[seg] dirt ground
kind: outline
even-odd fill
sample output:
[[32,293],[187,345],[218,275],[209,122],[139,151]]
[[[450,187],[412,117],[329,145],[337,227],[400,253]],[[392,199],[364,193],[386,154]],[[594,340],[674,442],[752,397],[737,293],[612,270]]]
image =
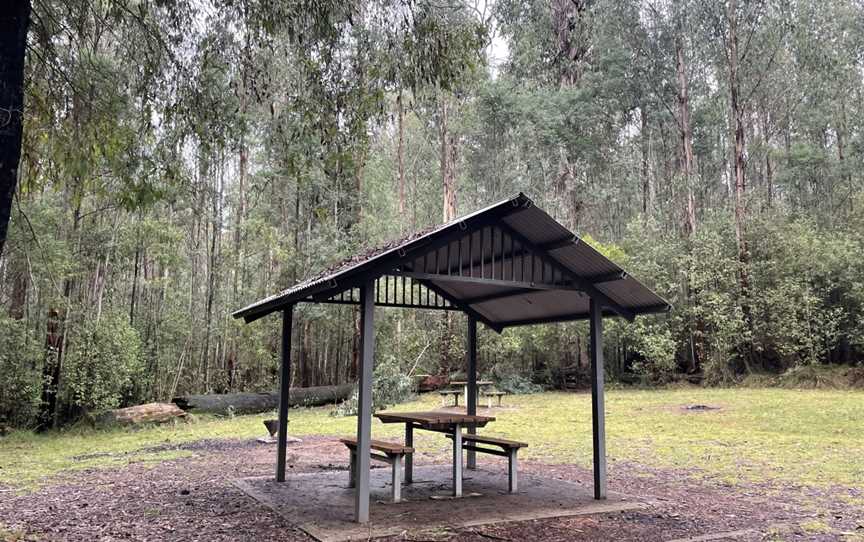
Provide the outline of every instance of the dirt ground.
[[[116,469],[96,469],[71,473],[34,492],[23,494],[0,487],[0,536],[12,540],[57,540],[80,541],[143,540],[199,541],[244,540],[306,541],[311,538],[233,486],[232,478],[271,474],[275,455],[273,447],[252,441],[208,440],[176,447],[193,452],[194,456],[157,463],[138,462]],[[609,490],[637,497],[650,505],[644,510],[593,516],[505,523],[459,530],[411,531],[387,540],[546,541],[584,540],[663,541],[701,537],[694,540],[864,540],[864,488],[819,488],[772,484],[733,487],[685,473],[619,463],[609,465]],[[344,469],[347,458],[344,447],[332,438],[310,437],[289,446],[289,473]],[[587,483],[591,480],[591,471],[571,465],[548,465],[524,461],[520,465],[524,473]]]

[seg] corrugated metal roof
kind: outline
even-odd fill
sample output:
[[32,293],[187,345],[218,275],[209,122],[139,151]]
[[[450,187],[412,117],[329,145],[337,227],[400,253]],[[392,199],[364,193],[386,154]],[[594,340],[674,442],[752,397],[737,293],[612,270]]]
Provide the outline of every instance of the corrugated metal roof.
[[629,318],[641,314],[666,311],[671,308],[667,302],[540,209],[526,195],[521,194],[450,222],[358,254],[292,287],[249,305],[233,313],[234,317],[251,321],[300,301],[325,298],[387,274],[409,274],[449,297],[449,302],[462,308],[498,330],[507,326],[587,317],[589,299],[593,298],[612,311]]

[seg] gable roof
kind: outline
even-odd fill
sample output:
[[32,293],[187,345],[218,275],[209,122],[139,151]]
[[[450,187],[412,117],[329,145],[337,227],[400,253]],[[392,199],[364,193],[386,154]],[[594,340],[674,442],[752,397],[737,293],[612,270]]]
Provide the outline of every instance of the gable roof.
[[[451,303],[499,331],[508,326],[588,318],[590,299],[596,299],[608,314],[616,314],[632,320],[636,315],[669,311],[671,305],[540,209],[526,195],[520,194],[449,222],[355,255],[287,289],[255,302],[232,314],[249,322],[298,302],[321,300],[386,275],[401,274],[413,277]],[[490,264],[493,279],[486,277]],[[500,280],[495,275],[496,258]]]

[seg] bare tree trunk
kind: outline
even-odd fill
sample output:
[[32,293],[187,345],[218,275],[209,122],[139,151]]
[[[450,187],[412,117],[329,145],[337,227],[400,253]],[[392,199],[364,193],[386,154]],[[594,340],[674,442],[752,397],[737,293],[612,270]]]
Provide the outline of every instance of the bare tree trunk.
[[561,87],[571,87],[577,85],[584,71],[587,56],[590,50],[589,25],[587,19],[588,0],[553,0],[551,6],[552,24],[558,47],[556,62],[559,66],[559,83]]
[[[683,286],[694,314],[698,313],[699,291],[693,285],[694,268],[695,264],[692,255],[691,239],[697,230],[695,197],[693,187],[694,165],[695,161],[692,142],[692,129],[690,119],[689,96],[689,84],[684,46],[684,32],[682,15],[678,17],[675,44],[678,111],[678,122],[681,158],[679,164],[679,171],[685,187],[685,217],[683,230],[691,256],[690,264],[685,277]],[[689,321],[690,346],[690,364],[688,370],[692,374],[698,371],[704,350],[701,338],[701,331],[704,325],[698,317],[694,315]]]
[[443,222],[448,222],[456,218],[456,173],[455,169],[456,151],[456,142],[449,125],[448,100],[443,91],[439,91],[439,116],[440,158],[440,165],[443,188]]
[[398,140],[397,149],[398,181],[399,213],[400,219],[400,232],[404,231],[404,218],[406,210],[405,191],[404,143],[404,107],[401,88],[397,99],[398,121]]
[[686,226],[687,236],[692,235],[696,230],[696,223],[695,200],[693,191],[692,180],[694,165],[694,157],[692,143],[692,131],[690,123],[689,98],[689,92],[683,44],[683,37],[680,30],[675,42],[676,52],[676,70],[678,85],[678,117],[682,157],[681,164],[681,173],[685,184],[686,194]]
[[359,309],[353,308],[352,313],[354,332],[352,338],[352,342],[351,363],[349,369],[349,379],[351,383],[357,380],[358,373],[359,351],[360,322],[359,319]]
[[773,166],[771,158],[771,145],[772,135],[769,116],[770,113],[766,112],[760,116],[762,125],[762,133],[765,150],[764,155],[766,199],[766,207],[770,209],[773,204]]
[[43,371],[40,413],[40,429],[46,429],[54,425],[54,414],[57,408],[57,386],[60,376],[62,350],[64,342],[59,310],[53,308],[48,311],[46,334],[46,347]]
[[202,366],[204,375],[204,388],[207,393],[211,390],[211,359],[210,352],[214,305],[215,301],[220,254],[222,222],[222,201],[224,185],[224,158],[220,163],[220,168],[218,179],[214,179],[215,188],[211,197],[211,236],[210,240],[205,313],[205,331],[204,346],[202,354]]
[[7,255],[9,262],[9,269],[11,274],[12,290],[9,307],[9,314],[10,318],[18,320],[23,319],[26,311],[27,298],[29,287],[29,280],[30,276],[28,267],[27,255],[22,251],[19,257],[11,257]]
[[[749,250],[745,236],[746,216],[745,151],[744,113],[740,98],[740,86],[738,68],[737,0],[729,0],[728,4],[729,38],[728,43],[730,107],[733,122],[734,140],[734,207],[735,231],[739,264],[739,280],[741,291],[741,308],[745,326],[752,336],[753,326],[750,303]],[[752,343],[744,357],[746,369],[751,371],[752,351]]]
[[298,368],[301,376],[301,383],[302,387],[310,387],[312,380],[312,365],[309,360],[310,354],[310,322],[308,319],[304,319],[302,329],[301,350],[300,348],[299,364]]
[[642,104],[640,108],[640,123],[641,127],[640,136],[641,164],[641,169],[640,173],[642,188],[642,206],[643,218],[647,220],[650,211],[653,207],[653,189],[650,176],[650,144],[649,117],[646,104]]
[[138,293],[138,284],[140,271],[141,251],[140,229],[139,229],[136,236],[137,240],[134,262],[133,281],[130,301],[129,318],[129,322],[130,326],[134,325],[134,321],[137,297]]

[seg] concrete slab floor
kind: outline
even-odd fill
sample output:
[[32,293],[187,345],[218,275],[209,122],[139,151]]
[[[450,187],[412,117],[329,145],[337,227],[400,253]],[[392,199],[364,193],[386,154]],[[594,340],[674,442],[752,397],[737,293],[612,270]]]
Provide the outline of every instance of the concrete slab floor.
[[339,542],[397,535],[407,530],[425,530],[439,528],[461,528],[495,523],[613,512],[643,508],[645,504],[610,493],[606,501],[593,500],[592,488],[570,482],[520,475],[518,494],[507,494],[507,478],[498,465],[465,472],[464,489],[466,496],[458,499],[438,498],[449,495],[451,484],[449,465],[415,466],[413,484],[403,486],[403,502],[396,504],[390,502],[390,468],[373,468],[370,476],[371,500],[369,525],[353,523],[354,490],[347,487],[347,471],[295,474],[289,476],[285,483],[276,483],[272,476],[234,480],[240,489],[313,537],[323,542]]

